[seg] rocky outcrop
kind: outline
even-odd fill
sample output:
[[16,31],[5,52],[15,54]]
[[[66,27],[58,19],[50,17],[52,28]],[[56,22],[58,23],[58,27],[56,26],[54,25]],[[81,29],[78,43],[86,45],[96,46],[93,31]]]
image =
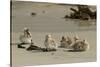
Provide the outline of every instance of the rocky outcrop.
[[66,15],[65,16],[64,18],[79,19],[86,20],[92,19],[96,19],[96,11],[94,11],[94,12],[90,10],[90,8],[86,5],[77,5],[78,10],[74,9],[75,8],[70,8],[70,10],[74,13],[70,13],[70,16]]

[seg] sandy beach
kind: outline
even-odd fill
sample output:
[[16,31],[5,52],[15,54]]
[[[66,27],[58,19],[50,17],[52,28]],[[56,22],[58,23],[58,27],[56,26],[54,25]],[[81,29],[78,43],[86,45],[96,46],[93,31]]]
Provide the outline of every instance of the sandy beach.
[[[21,49],[17,48],[17,45],[12,45],[12,64],[16,66],[30,65],[34,65],[49,64],[56,64],[60,63],[58,64],[65,63],[71,63],[90,62],[96,61],[96,35],[95,37],[96,33],[95,32],[89,31],[87,32],[77,32],[77,33],[81,39],[85,39],[84,38],[88,41],[90,45],[90,49],[88,51],[82,52],[67,52],[67,50],[65,49],[60,48],[55,52],[48,52],[34,51],[35,50],[31,51],[26,51],[25,49]],[[46,33],[32,33],[33,36],[34,34],[33,39],[34,43],[35,41],[35,45],[42,47],[44,47],[43,43],[44,41],[44,39],[43,39]],[[67,33],[52,33],[54,37],[55,38],[57,43],[58,43],[59,46],[60,42],[59,42],[61,38],[60,36],[64,35],[68,36],[67,35],[71,37],[73,37],[73,34],[70,34],[66,32]],[[51,54],[54,53],[53,55]]]
[[[64,19],[65,14],[69,14],[70,12],[69,8],[74,6],[68,5],[59,5],[47,3],[43,3],[27,2],[20,2],[16,1],[18,2],[13,2],[12,7],[12,29],[11,36],[12,40],[11,42],[11,46],[12,52],[11,50],[12,59],[12,63],[13,67],[18,67],[22,66],[35,65],[54,64],[72,63],[88,62],[92,62],[96,61],[96,22],[95,20],[91,20],[87,21],[80,20]],[[88,51],[82,52],[68,52],[67,49],[61,48],[57,48],[59,49],[55,52],[44,52],[33,50],[35,51],[26,51],[26,49],[21,49],[17,48],[17,47],[16,43],[20,43],[19,38],[19,36],[23,31],[24,26],[29,28],[32,35],[33,43],[34,41],[35,45],[39,46],[44,48],[44,43],[45,35],[47,34],[51,34],[52,36],[56,41],[58,45],[60,45],[60,41],[62,36],[68,36],[72,38],[76,35],[78,35],[80,39],[86,39],[90,45],[90,49]],[[30,14],[31,12],[35,12],[36,14],[36,16],[31,16]],[[93,10],[97,9],[95,7],[91,7],[92,11]]]

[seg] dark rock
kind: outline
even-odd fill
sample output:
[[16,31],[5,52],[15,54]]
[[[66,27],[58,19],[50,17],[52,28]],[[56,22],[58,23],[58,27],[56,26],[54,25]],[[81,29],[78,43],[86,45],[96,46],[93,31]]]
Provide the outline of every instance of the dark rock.
[[37,14],[33,12],[32,11],[31,16],[35,16]]
[[73,13],[70,13],[70,16],[66,15],[65,16],[64,18],[79,19],[83,20],[96,19],[96,11],[94,12],[91,11],[87,5],[77,5],[78,10],[74,9],[75,8],[70,8],[71,11],[73,11]]

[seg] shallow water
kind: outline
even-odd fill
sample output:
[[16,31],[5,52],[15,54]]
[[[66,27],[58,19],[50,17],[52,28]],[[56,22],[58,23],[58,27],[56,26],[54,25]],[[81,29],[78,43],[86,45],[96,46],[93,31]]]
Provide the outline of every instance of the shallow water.
[[[96,22],[97,21],[93,20],[86,21],[80,20],[65,19],[63,18],[66,14],[70,14],[71,10],[70,12],[70,7],[74,7],[72,6],[67,5],[65,6],[52,4],[46,3],[40,3],[24,2],[14,2],[12,6],[12,32],[18,32],[22,31],[24,27],[27,27],[31,30],[29,31],[36,32],[66,32],[77,31],[81,31],[86,30],[84,31],[92,30],[96,30]],[[35,16],[31,16],[31,12],[35,12],[36,14]],[[74,8],[76,8],[75,5]],[[94,10],[96,9],[95,7]]]

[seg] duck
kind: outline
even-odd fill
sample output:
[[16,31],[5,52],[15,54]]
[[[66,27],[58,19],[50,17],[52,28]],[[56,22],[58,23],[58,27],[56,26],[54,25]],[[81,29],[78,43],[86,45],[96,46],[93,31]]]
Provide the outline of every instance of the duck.
[[19,38],[20,44],[18,44],[18,48],[26,48],[21,45],[30,44],[32,43],[32,37],[30,32],[28,28],[25,27],[23,32],[20,36]]
[[56,51],[58,46],[57,45],[57,44],[50,34],[46,35],[45,38],[44,45],[47,50],[48,51],[52,51],[52,50]]
[[89,49],[89,43],[84,39],[85,40],[81,40],[77,37],[74,37],[75,42],[73,42],[71,46],[72,50],[77,51],[85,51]]
[[72,42],[71,38],[68,36],[67,35],[67,39],[65,36],[62,36],[62,38],[60,42],[60,46],[58,47],[64,48],[68,48],[69,46]]

